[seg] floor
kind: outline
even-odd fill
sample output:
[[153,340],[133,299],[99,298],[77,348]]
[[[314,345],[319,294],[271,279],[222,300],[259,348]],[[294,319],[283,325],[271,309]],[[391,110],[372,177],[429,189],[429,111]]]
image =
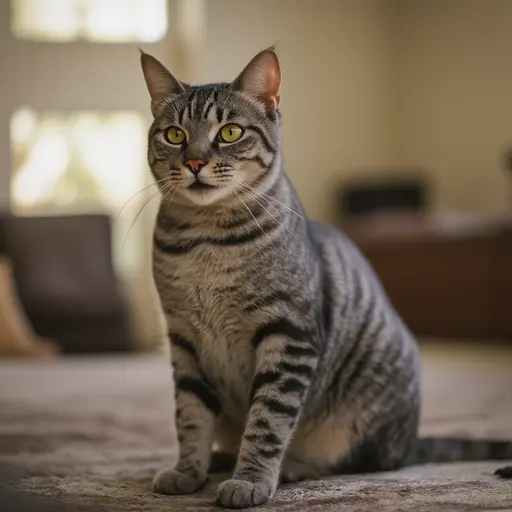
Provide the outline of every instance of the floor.
[[[137,357],[87,358],[40,363],[39,362],[0,363],[0,474],[10,490],[22,490],[26,496],[0,494],[0,510],[127,511],[214,511],[215,480],[199,495],[184,497],[167,497],[153,494],[150,489],[151,478],[155,471],[175,458],[176,452],[170,427],[172,395],[169,391],[169,376],[165,360],[151,356]],[[335,478],[286,486],[280,489],[272,502],[258,510],[306,510],[383,511],[400,510],[416,512],[446,510],[463,511],[512,510],[512,481],[497,478],[493,473],[497,466],[505,463],[486,462],[420,466],[385,474]],[[424,407],[421,430],[424,434],[465,435],[473,437],[512,438],[512,345],[449,344],[431,340],[422,343]],[[31,503],[7,506],[6,500],[28,498]]]

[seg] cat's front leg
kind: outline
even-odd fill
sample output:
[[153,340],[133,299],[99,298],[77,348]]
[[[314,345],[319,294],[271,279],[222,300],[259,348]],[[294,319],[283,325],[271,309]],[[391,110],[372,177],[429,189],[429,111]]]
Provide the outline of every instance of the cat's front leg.
[[153,488],[155,492],[172,495],[179,494],[189,494],[197,491],[205,484],[210,461],[215,425],[215,417],[220,413],[220,401],[215,391],[200,369],[196,351],[193,344],[185,337],[177,333],[171,333],[170,338],[172,349],[176,403],[176,423],[179,445],[179,459],[176,467],[163,470],[157,474],[153,482]]
[[219,485],[217,496],[220,505],[231,508],[244,508],[259,505],[269,500],[277,489],[282,462],[300,415],[313,372],[316,367],[318,355],[309,333],[291,324],[288,320],[282,319],[259,329],[254,338],[256,357],[256,369],[253,381],[249,414],[233,477]]

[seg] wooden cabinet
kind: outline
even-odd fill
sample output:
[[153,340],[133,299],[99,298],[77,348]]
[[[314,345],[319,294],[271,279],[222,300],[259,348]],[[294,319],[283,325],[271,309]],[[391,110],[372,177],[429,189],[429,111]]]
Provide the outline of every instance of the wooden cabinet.
[[361,221],[346,227],[346,231],[361,249],[379,276],[391,300],[409,327],[418,335],[485,338],[507,338],[512,340],[512,228],[506,223],[484,221],[483,219],[467,219],[458,223],[444,220],[381,218],[377,221]]

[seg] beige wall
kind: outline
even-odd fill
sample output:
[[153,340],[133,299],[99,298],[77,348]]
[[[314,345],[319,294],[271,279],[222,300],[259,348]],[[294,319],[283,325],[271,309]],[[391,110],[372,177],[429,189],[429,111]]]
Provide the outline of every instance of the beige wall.
[[512,201],[512,184],[504,175],[500,159],[505,146],[512,144],[512,0],[400,0],[399,10],[400,46],[399,130],[398,135],[400,161],[406,164],[420,164],[430,171],[435,185],[435,201],[438,208],[468,209],[494,213],[510,209]]
[[395,161],[394,107],[393,103],[395,72],[394,0],[257,0],[241,2],[237,0],[207,0],[206,34],[200,80],[228,80],[233,78],[257,51],[277,42],[283,70],[282,106],[285,123],[285,167],[295,184],[310,214],[318,218],[331,218],[333,195],[331,185],[359,167],[390,164]]
[[233,0],[209,0],[201,80],[223,80],[233,77],[253,54],[264,47],[277,41],[284,74],[283,109],[285,116],[285,164],[310,214],[322,218],[332,218],[333,184],[352,176],[362,174],[371,167],[400,166],[423,167],[432,181],[436,209],[464,209],[495,213],[505,210],[510,203],[511,187],[502,170],[500,160],[504,147],[512,142],[512,0],[296,0],[255,0],[248,2]]

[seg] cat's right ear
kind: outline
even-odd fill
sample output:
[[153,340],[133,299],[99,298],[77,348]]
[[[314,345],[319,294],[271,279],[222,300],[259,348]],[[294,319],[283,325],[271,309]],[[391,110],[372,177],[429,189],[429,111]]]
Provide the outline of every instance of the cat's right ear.
[[279,62],[274,47],[270,47],[257,54],[244,69],[231,85],[232,89],[244,92],[252,96],[266,105],[267,110],[274,111],[278,108],[280,100],[281,74]]
[[141,56],[141,65],[144,77],[151,99],[151,109],[153,116],[156,116],[159,106],[163,100],[171,95],[180,93],[184,91],[183,85],[154,57],[140,50]]

